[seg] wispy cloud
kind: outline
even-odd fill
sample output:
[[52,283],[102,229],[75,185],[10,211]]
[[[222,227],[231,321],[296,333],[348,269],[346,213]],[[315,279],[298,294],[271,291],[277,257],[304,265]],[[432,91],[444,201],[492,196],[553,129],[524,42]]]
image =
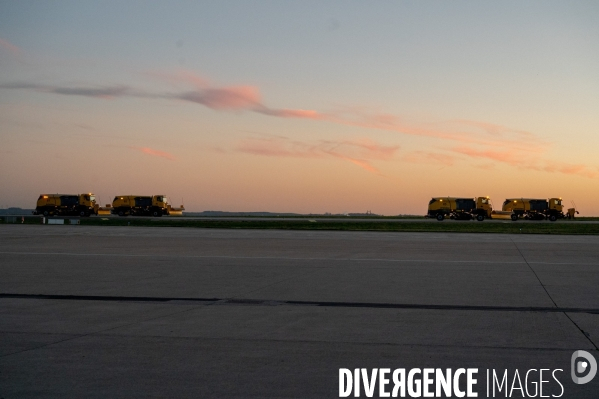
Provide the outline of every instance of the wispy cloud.
[[[539,136],[531,132],[488,122],[458,119],[435,123],[409,123],[399,116],[361,107],[348,107],[325,111],[306,109],[277,108],[266,105],[258,87],[250,85],[219,86],[191,71],[180,70],[173,73],[149,72],[144,74],[153,80],[167,83],[171,86],[170,91],[144,91],[126,85],[85,86],[55,85],[21,82],[0,84],[0,89],[28,90],[59,95],[79,96],[103,99],[112,99],[125,97],[167,99],[198,104],[216,111],[253,112],[272,117],[311,120],[364,129],[371,129],[395,132],[404,135],[435,139],[447,146],[446,152],[414,151],[405,155],[403,159],[410,162],[428,162],[449,166],[462,159],[479,159],[511,165],[515,167],[596,178],[599,174],[597,170],[585,165],[549,162],[542,158],[551,145]],[[239,151],[268,156],[281,156],[314,158],[328,156],[346,160],[374,173],[379,172],[370,162],[392,157],[398,147],[381,147],[375,143],[346,141],[342,142],[331,142],[303,143],[295,141],[282,141],[247,139],[236,145]],[[0,39],[0,46],[13,52],[21,51],[7,41]],[[173,159],[172,155],[149,149],[148,154]]]
[[201,90],[191,91],[177,94],[172,97],[200,104],[215,110],[250,110],[261,106],[259,90],[255,87],[249,86],[240,86],[236,87],[212,88]]
[[457,160],[455,156],[437,152],[425,151],[418,150],[407,153],[402,159],[407,162],[416,163],[427,163],[438,164],[446,166],[451,166],[455,164]]
[[583,164],[573,164],[562,162],[555,160],[547,160],[537,156],[532,156],[523,151],[514,151],[480,150],[468,147],[459,147],[451,149],[455,152],[473,158],[486,159],[506,164],[523,169],[570,175],[576,175],[588,178],[595,178],[599,177],[599,170],[593,168]]
[[491,150],[487,149],[481,150],[468,147],[457,147],[452,149],[453,151],[460,154],[475,158],[483,158],[509,164],[513,166],[520,166],[526,163],[530,157],[523,156],[524,154],[511,150]]
[[256,155],[267,156],[292,157],[301,158],[320,158],[324,157],[324,154],[318,150],[317,146],[312,146],[296,141],[292,141],[287,139],[275,138],[266,139],[264,138],[246,138],[237,142],[235,149],[237,151]]
[[369,139],[336,141],[328,140],[323,140],[312,142],[306,142],[280,137],[250,137],[239,141],[234,150],[255,155],[302,158],[335,158],[350,162],[372,173],[383,175],[376,167],[372,165],[372,161],[381,160],[388,160],[394,157],[395,153],[399,150],[399,146],[386,146],[378,144]]
[[462,143],[509,148],[525,148],[529,151],[542,151],[546,144],[529,132],[483,122],[461,120],[449,121],[443,126],[426,127],[411,125],[395,115],[373,111],[357,107],[343,108],[325,112],[308,109],[295,109],[270,107],[265,104],[258,87],[249,85],[229,86],[219,87],[212,84],[206,79],[188,71],[179,71],[173,74],[153,72],[146,73],[146,76],[166,82],[180,90],[173,92],[147,92],[123,85],[94,87],[70,86],[58,86],[30,83],[15,83],[1,84],[0,88],[32,90],[41,92],[109,99],[120,97],[163,98],[196,103],[217,111],[248,111],[279,118],[288,118],[320,121],[354,127],[397,132],[406,135],[440,139]]
[[[92,87],[79,87],[57,86],[20,82],[10,83],[0,84],[0,88],[9,89],[25,89],[40,92],[51,93],[65,95],[89,97],[105,99],[112,99],[129,95],[136,95],[131,88],[122,85],[114,86]],[[141,96],[138,92],[137,96]]]
[[154,149],[147,147],[130,147],[131,149],[142,152],[142,153],[153,156],[164,158],[170,160],[175,160],[175,157],[171,154],[170,153]]
[[296,118],[300,119],[323,120],[328,120],[331,118],[327,115],[314,110],[294,109],[277,109],[269,108],[263,105],[262,105],[251,110],[265,115],[283,118]]
[[9,52],[16,56],[18,56],[22,54],[22,50],[18,47],[9,42],[8,40],[0,38],[0,48]]
[[[343,108],[325,112],[309,109],[295,109],[270,107],[265,104],[258,87],[249,85],[227,86],[219,87],[189,71],[179,71],[173,74],[156,72],[148,72],[145,76],[167,82],[180,90],[173,92],[147,92],[123,85],[94,87],[70,86],[59,86],[31,83],[10,83],[0,84],[0,88],[29,90],[64,95],[73,95],[109,99],[120,97],[163,98],[191,102],[219,111],[248,111],[279,118],[288,118],[314,120],[354,127],[390,131],[407,135],[454,141],[466,144],[474,144],[498,147],[523,147],[530,151],[541,150],[545,144],[531,133],[483,122],[460,120],[447,122],[445,127],[427,127],[411,125],[395,115],[373,111],[362,108]],[[181,85],[185,86],[186,90],[182,89]]]
[[332,152],[328,153],[333,156],[350,162],[368,171],[369,172],[382,176],[384,176],[381,172],[368,161],[363,159],[359,159],[353,158],[336,153]]
[[588,178],[595,179],[599,177],[599,171],[597,168],[593,169],[586,165],[582,164],[572,164],[560,162],[546,162],[542,165],[531,165],[530,169],[552,173],[556,173],[555,172],[568,175],[575,175]]
[[460,125],[470,126],[481,129],[490,135],[495,136],[504,136],[510,134],[515,134],[525,138],[534,138],[537,136],[532,133],[526,130],[516,129],[501,125],[478,121],[460,119],[451,121],[450,122]]

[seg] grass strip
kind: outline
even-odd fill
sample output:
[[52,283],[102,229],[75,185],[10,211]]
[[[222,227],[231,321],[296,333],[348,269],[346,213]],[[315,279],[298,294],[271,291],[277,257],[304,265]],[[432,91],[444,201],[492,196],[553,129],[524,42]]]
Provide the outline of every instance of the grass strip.
[[539,234],[594,235],[599,235],[599,224],[590,224],[571,222],[539,223],[525,221],[493,223],[477,222],[472,221],[456,222],[364,222],[339,221],[331,222],[311,222],[307,220],[271,220],[192,220],[164,218],[160,219],[146,219],[108,218],[104,220],[100,218],[81,218],[81,225],[94,226],[129,226],[162,227],[212,228],[229,229],[264,229],[358,231],[411,232],[450,232],[473,233]]

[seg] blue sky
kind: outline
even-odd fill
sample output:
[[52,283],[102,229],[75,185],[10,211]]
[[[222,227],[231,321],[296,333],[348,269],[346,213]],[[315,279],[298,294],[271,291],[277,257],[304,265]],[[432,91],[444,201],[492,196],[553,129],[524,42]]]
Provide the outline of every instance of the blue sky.
[[[70,161],[93,160],[92,183],[81,174],[66,182],[54,173],[37,177],[27,186],[3,195],[3,203],[24,206],[41,191],[72,190],[101,192],[109,198],[114,190],[173,191],[188,198],[196,209],[308,211],[358,211],[363,207],[388,214],[418,212],[426,198],[436,195],[472,195],[517,196],[571,196],[583,204],[599,176],[595,152],[599,142],[599,2],[536,1],[326,2],[259,1],[227,2],[82,2],[0,1],[0,136],[5,144],[2,166],[20,165],[0,178],[6,184],[22,181],[39,166],[40,157],[52,157],[65,172]],[[453,176],[475,176],[479,189],[464,181],[450,183]],[[137,164],[152,171],[152,178],[141,184]],[[408,188],[413,198],[400,204],[392,199],[404,193],[398,187]],[[95,89],[123,89],[118,95],[99,96]],[[223,103],[223,95],[243,96],[243,103]],[[207,197],[199,186],[218,194]],[[124,172],[116,170],[116,164],[126,165]],[[298,185],[290,185],[288,176],[293,176]],[[324,199],[313,195],[325,191]]]

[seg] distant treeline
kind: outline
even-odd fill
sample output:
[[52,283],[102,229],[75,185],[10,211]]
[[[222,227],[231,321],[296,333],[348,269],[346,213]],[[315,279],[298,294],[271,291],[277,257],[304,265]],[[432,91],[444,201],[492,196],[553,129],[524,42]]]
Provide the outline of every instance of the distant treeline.
[[316,216],[320,217],[335,216],[381,216],[371,213],[358,213],[336,214],[329,213],[319,214],[282,213],[268,212],[238,212],[216,211],[205,211],[201,212],[183,212],[184,216],[205,217],[238,217],[236,216],[245,217],[275,217],[279,216],[284,217],[297,217]]
[[17,207],[10,207],[6,209],[0,209],[0,215],[31,215],[33,210],[34,209],[25,209]]
[[[382,217],[384,216],[372,213],[336,213],[312,214],[290,213],[262,212],[238,212],[216,211],[203,211],[201,212],[183,212],[183,216],[200,217],[301,217],[367,217]],[[10,207],[6,209],[0,209],[0,215],[32,215],[33,209],[28,209],[16,207]],[[392,217],[413,217],[416,215],[397,215]]]
[[213,216],[217,217],[230,216],[301,216],[300,214],[294,213],[283,213],[261,212],[238,212],[216,211],[204,211],[202,212],[184,212],[184,215],[189,216],[206,217]]

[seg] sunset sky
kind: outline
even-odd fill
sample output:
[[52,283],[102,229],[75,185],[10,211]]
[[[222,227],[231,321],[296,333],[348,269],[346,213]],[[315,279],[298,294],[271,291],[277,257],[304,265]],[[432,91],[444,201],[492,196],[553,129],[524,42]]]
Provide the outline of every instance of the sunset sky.
[[319,213],[371,212],[388,215],[425,213],[431,196],[491,196],[497,209],[506,197],[562,197],[568,207],[573,199],[583,216],[599,214],[599,1],[233,1],[189,2],[127,1],[1,1],[0,6],[0,207],[34,208],[38,194],[94,192],[105,205],[117,194],[166,194],[176,206],[183,200],[188,211],[220,210]]

